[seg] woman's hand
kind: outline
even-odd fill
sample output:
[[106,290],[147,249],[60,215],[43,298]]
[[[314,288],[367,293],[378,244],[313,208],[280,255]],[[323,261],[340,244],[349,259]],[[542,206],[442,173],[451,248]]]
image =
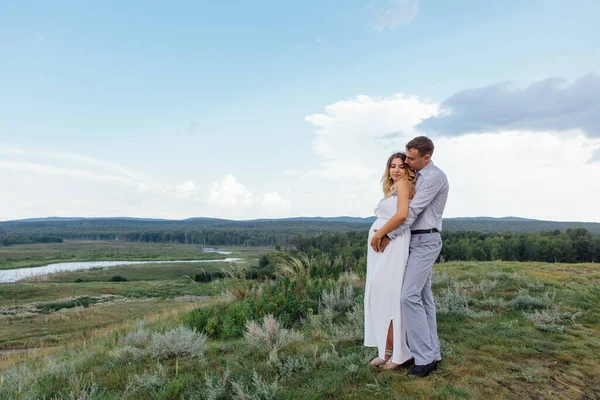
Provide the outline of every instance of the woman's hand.
[[379,251],[379,250],[381,246],[381,241],[383,236],[378,233],[378,229],[374,229],[375,234],[373,236],[370,244],[371,246],[376,252]]

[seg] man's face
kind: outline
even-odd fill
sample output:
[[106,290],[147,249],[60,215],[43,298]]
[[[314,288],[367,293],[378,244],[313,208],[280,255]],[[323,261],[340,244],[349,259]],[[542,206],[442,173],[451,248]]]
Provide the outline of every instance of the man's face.
[[409,168],[415,172],[420,170],[425,167],[428,163],[430,159],[429,153],[422,157],[420,155],[418,149],[414,148],[408,149],[407,147],[406,152],[406,159],[405,161]]

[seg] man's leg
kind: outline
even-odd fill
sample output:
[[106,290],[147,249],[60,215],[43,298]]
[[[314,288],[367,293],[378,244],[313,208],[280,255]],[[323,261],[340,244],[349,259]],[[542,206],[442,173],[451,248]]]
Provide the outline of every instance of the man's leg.
[[[437,258],[441,249],[441,242],[439,234],[420,234],[412,236],[408,261],[405,274],[401,297],[403,318],[407,332],[410,349],[417,365],[426,365],[431,363],[436,359],[437,343],[433,338],[437,338],[437,332],[432,337],[427,313],[424,303],[429,307],[434,303],[431,293],[431,273],[433,264]],[[424,295],[428,296],[427,300],[423,300]],[[435,315],[435,307],[432,314]]]
[[430,341],[432,346],[434,350],[435,361],[439,361],[442,359],[440,350],[440,346],[438,337],[437,333],[436,310],[431,287],[432,271],[431,271],[427,279],[423,292],[422,299],[426,314],[430,337]]

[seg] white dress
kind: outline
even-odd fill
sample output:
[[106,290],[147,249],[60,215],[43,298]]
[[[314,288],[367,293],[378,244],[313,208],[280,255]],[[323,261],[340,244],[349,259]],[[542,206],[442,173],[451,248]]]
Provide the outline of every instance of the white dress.
[[376,213],[377,219],[370,228],[368,237],[367,270],[364,305],[365,323],[365,330],[364,345],[370,347],[378,347],[379,358],[384,358],[385,354],[387,334],[390,322],[393,321],[393,353],[390,361],[400,364],[410,359],[411,355],[407,345],[405,330],[402,323],[401,302],[401,291],[409,252],[410,238],[410,230],[406,230],[402,235],[392,240],[382,253],[374,251],[370,245],[373,234],[373,229],[381,228],[397,211],[398,197],[394,195],[381,200]]

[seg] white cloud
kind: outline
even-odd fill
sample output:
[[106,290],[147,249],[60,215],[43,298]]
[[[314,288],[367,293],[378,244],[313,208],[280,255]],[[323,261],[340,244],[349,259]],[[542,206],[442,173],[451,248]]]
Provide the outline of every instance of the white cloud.
[[291,202],[287,199],[283,197],[280,193],[276,192],[267,192],[262,195],[260,201],[260,205],[266,210],[273,212],[279,213],[288,211],[291,207]]
[[372,28],[377,31],[383,31],[387,29],[393,30],[409,23],[418,15],[418,0],[388,0],[385,7],[381,7],[373,2],[370,3],[370,8],[372,8],[373,16],[371,23]]
[[128,184],[129,183],[133,183],[128,179],[121,176],[109,175],[100,174],[92,171],[73,169],[58,167],[46,164],[33,163],[29,162],[17,162],[0,160],[0,169],[9,170],[19,172],[31,172],[44,174],[68,176],[81,178],[87,180],[93,180],[109,182],[116,182]]
[[196,186],[193,181],[190,180],[177,185],[175,185],[175,192],[181,194],[185,196],[194,194],[197,190]]
[[227,174],[222,181],[213,183],[212,188],[206,200],[208,204],[222,207],[239,206],[248,206],[252,205],[254,198],[253,194],[243,185],[237,182],[236,178],[232,175]]
[[251,218],[259,216],[264,217],[273,217],[283,215],[291,209],[291,203],[289,199],[278,192],[268,192],[258,195],[253,194],[246,186],[238,182],[235,176],[228,174],[220,181],[212,183],[212,188],[206,200],[206,204],[213,206],[213,208],[218,215],[246,215],[246,218]]
[[[600,211],[595,204],[600,196],[600,163],[591,164],[587,161],[596,156],[592,140],[578,129],[560,133],[552,132],[506,131],[495,133],[481,133],[452,137],[432,137],[436,146],[434,161],[447,172],[451,185],[451,193],[445,216],[501,216],[512,215],[543,219],[600,221]],[[315,189],[305,196],[302,206],[316,215],[370,215],[380,197],[379,181],[389,154],[404,149],[404,144],[419,133],[413,129],[421,120],[439,113],[439,105],[410,96],[396,95],[388,97],[359,96],[354,99],[337,102],[324,108],[326,112],[305,117],[315,126],[314,152],[320,159],[320,168],[308,173],[335,180],[333,184],[313,185]]]
[[588,161],[588,163],[600,163],[600,147],[594,149],[592,153],[591,157]]
[[129,169],[109,161],[97,158],[50,149],[41,149],[25,147],[17,147],[4,144],[0,146],[0,154],[14,161],[40,162],[51,165],[49,166],[62,167],[69,169],[73,168],[82,170],[94,168],[94,171],[88,171],[88,173],[101,174],[108,172],[120,174],[125,178],[138,179],[137,174]]
[[325,177],[333,180],[362,181],[372,180],[374,175],[381,175],[382,164],[372,160],[384,158],[396,149],[402,149],[406,140],[414,135],[414,126],[422,120],[437,113],[438,104],[423,101],[416,97],[397,94],[389,97],[373,97],[362,95],[350,100],[342,100],[325,107],[325,113],[308,115],[305,119],[315,125],[315,138],[313,142],[313,150],[321,157],[320,168],[310,171],[311,175]]
[[172,178],[181,176],[181,171],[174,171],[171,177],[147,173],[144,177],[118,164],[84,155],[44,149],[3,145],[0,151],[0,220],[49,216],[132,216],[136,217],[187,218],[193,216],[215,216],[240,219],[286,216],[292,207],[288,196],[272,190],[255,194],[231,174],[211,183],[206,176],[188,177],[173,183]]

